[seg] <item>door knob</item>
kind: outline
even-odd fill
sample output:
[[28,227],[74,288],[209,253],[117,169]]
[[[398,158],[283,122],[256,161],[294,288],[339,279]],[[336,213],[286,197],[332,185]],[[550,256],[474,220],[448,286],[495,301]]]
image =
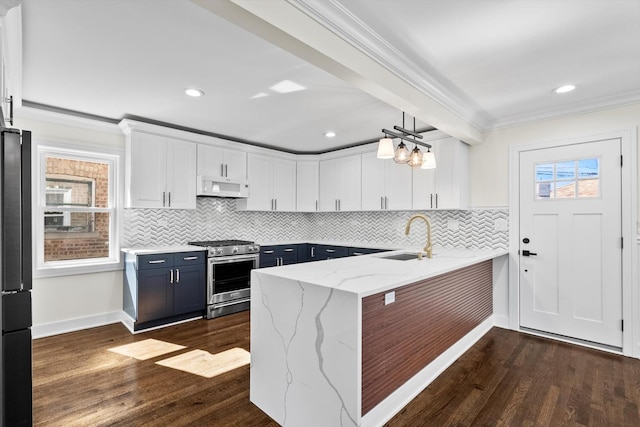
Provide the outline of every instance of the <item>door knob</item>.
[[536,256],[537,254],[538,253],[531,252],[528,250],[523,250],[522,252],[522,256]]

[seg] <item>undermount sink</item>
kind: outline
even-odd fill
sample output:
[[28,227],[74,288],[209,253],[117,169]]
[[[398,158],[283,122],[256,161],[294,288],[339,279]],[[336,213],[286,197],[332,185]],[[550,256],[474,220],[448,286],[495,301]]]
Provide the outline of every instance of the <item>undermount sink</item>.
[[401,254],[396,254],[383,256],[379,257],[385,259],[398,260],[404,261],[409,260],[417,260],[418,258],[418,254],[416,253],[399,253]]

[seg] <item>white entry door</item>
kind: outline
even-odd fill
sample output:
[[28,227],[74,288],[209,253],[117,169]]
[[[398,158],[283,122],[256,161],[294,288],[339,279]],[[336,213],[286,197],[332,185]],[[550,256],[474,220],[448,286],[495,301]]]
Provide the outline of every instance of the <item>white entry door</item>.
[[622,348],[622,245],[621,200],[621,140],[613,139],[520,152],[520,228],[519,232],[520,262],[520,325],[527,328]]

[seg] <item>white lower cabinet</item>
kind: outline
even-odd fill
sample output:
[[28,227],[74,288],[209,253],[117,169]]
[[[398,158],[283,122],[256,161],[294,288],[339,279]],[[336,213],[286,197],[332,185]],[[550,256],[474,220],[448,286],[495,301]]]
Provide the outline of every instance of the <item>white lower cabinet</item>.
[[296,183],[296,162],[257,154],[249,153],[247,161],[247,169],[249,185],[249,197],[245,199],[237,199],[236,204],[238,210],[267,211],[295,211]]
[[319,211],[357,211],[361,210],[361,193],[362,171],[361,154],[334,159],[326,160],[320,162],[319,171],[320,180],[319,191]]
[[196,209],[196,144],[191,142],[137,131],[132,131],[127,137],[126,149],[127,153],[125,178],[126,198],[125,207],[132,208],[151,208]]
[[432,209],[464,209],[468,207],[469,199],[468,184],[468,153],[469,147],[464,143],[451,137],[424,142],[432,145],[431,151],[435,154],[437,169],[424,170],[417,168],[413,170],[413,210]]
[[391,160],[383,160],[376,157],[376,152],[362,154],[362,211],[389,210],[410,210],[412,207],[412,168],[404,164],[397,164]]

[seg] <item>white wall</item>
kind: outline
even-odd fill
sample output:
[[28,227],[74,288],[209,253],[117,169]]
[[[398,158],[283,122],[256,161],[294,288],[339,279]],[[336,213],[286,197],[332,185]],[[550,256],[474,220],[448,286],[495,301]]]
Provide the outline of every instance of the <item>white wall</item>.
[[508,168],[509,146],[546,141],[558,141],[585,136],[589,136],[626,129],[633,129],[637,130],[640,125],[640,104],[545,121],[492,131],[485,134],[484,143],[470,147],[470,204],[474,207],[502,207],[508,205],[508,193],[509,183]]
[[[34,279],[32,295],[33,305],[33,334],[35,338],[61,332],[79,329],[118,321],[122,308],[122,271],[111,271],[101,273]],[[89,148],[96,147],[124,150],[124,136],[116,125],[98,124],[84,120],[70,118],[66,120],[57,116],[46,113],[36,113],[44,116],[40,120],[17,115],[13,127],[32,131],[32,138],[80,144]]]

